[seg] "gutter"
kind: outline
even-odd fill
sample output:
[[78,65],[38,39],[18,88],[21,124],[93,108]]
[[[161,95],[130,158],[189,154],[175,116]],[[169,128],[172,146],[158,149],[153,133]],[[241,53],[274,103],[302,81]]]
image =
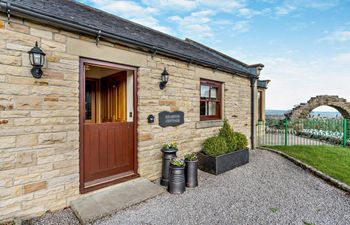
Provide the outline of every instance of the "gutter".
[[120,41],[124,42],[128,44],[139,46],[147,49],[152,52],[156,50],[160,54],[185,61],[196,63],[200,65],[206,66],[218,70],[229,73],[246,78],[257,77],[257,76],[251,73],[244,72],[216,64],[205,60],[197,59],[178,53],[165,49],[153,46],[144,42],[137,41],[108,32],[103,31],[91,26],[83,25],[66,20],[35,12],[35,11],[24,7],[18,4],[0,0],[0,11],[7,13],[7,7],[10,6],[11,8],[11,15],[15,15],[19,17],[25,18],[54,26],[55,27],[60,27],[72,31],[74,31],[93,36],[100,38],[101,37],[108,40],[109,39],[116,41]]

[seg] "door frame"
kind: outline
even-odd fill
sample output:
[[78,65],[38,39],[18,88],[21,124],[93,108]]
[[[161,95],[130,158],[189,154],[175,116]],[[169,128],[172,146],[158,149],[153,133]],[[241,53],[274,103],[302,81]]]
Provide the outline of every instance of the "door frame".
[[[79,142],[79,157],[80,155],[79,164],[79,181],[80,183],[79,188],[81,194],[96,190],[108,186],[119,183],[139,177],[138,170],[138,144],[138,135],[137,131],[138,125],[138,113],[137,109],[138,103],[138,68],[136,67],[125,65],[94,59],[84,58],[80,57],[79,62],[79,135],[80,133]],[[85,70],[84,65],[85,63],[92,65],[111,68],[133,71],[133,122],[134,142],[133,146],[134,150],[133,155],[134,153],[134,163],[133,174],[128,176],[112,180],[105,181],[92,186],[86,187],[84,185],[84,133],[84,119],[85,111],[84,113],[85,103]]]

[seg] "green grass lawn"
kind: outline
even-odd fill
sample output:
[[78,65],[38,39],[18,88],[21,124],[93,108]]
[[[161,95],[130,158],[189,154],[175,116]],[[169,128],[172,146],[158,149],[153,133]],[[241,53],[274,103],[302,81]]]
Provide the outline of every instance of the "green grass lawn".
[[285,153],[293,157],[298,159],[303,162],[344,183],[350,185],[350,149],[348,148],[328,146],[270,146],[268,147]]

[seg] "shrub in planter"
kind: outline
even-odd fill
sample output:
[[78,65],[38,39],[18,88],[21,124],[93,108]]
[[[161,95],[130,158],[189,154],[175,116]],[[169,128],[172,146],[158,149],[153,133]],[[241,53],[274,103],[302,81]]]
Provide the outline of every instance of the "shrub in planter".
[[198,174],[197,170],[198,166],[198,159],[195,152],[190,154],[186,154],[184,158],[185,158],[185,177],[186,187],[188,187],[193,188],[198,186]]
[[249,152],[246,147],[248,143],[247,139],[244,134],[238,132],[234,132],[230,125],[225,120],[223,128],[220,129],[219,136],[208,138],[203,144],[203,151],[198,153],[199,164],[198,165],[199,169],[216,175],[225,172],[234,168],[245,164],[249,162]]
[[227,145],[227,152],[229,152],[233,151],[237,149],[237,141],[235,133],[230,125],[227,120],[224,120],[224,122],[223,126],[219,131],[219,136],[225,139],[225,141]]
[[214,136],[216,137],[211,137],[205,140],[204,144],[203,145],[203,153],[207,154],[205,155],[216,156],[221,155],[226,153],[228,150],[228,148],[226,142],[224,138],[219,136]]
[[176,194],[182,194],[185,190],[185,172],[184,174],[185,167],[185,163],[183,160],[173,159],[170,162],[169,174],[169,178],[168,189],[169,193]]
[[248,146],[248,141],[245,135],[239,132],[234,132],[234,135],[236,143],[236,149],[234,150],[237,150],[245,148]]

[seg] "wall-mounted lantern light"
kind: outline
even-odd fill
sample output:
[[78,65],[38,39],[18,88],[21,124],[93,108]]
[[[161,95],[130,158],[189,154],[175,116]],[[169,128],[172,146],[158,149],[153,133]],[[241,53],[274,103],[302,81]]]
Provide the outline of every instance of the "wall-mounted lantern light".
[[34,78],[38,79],[42,77],[43,73],[41,69],[44,64],[45,56],[46,55],[38,46],[38,42],[36,42],[35,47],[33,47],[29,52],[28,51],[29,55],[30,62],[33,67],[31,70],[31,72]]
[[161,75],[161,81],[159,85],[160,89],[163,90],[166,86],[167,83],[169,79],[169,75],[165,67],[164,70]]

